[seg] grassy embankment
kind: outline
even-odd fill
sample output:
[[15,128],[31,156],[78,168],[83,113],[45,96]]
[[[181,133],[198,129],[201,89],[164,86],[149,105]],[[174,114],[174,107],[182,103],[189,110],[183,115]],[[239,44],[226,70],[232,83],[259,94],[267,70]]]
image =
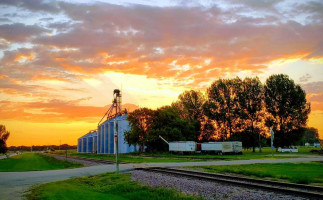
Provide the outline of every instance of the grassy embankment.
[[[309,155],[312,148],[304,148],[300,147],[298,153],[286,153],[274,152],[274,156],[272,156],[271,149],[267,147],[262,149],[262,152],[257,152],[253,153],[252,150],[243,150],[243,155],[225,155],[195,154],[183,155],[179,154],[161,153],[145,153],[137,154],[139,153],[120,154],[120,162],[139,163],[146,163],[153,162],[151,163],[166,162],[181,162],[202,161],[206,161],[211,159],[218,160],[239,160],[262,159],[277,159],[297,157],[301,155]],[[67,155],[93,158],[111,160],[115,160],[115,157],[112,155],[81,154],[76,152],[76,150],[69,150]],[[65,155],[65,151],[55,151],[54,153],[58,154]]]
[[214,173],[230,173],[251,176],[255,178],[269,178],[275,180],[283,180],[294,183],[308,184],[312,184],[319,185],[323,186],[323,162],[312,162],[310,163],[284,163],[262,164],[235,165],[219,166],[212,166],[190,167],[186,167],[191,169],[204,171]]
[[35,153],[24,153],[19,155],[11,157],[6,159],[0,160],[0,171],[6,171],[4,172],[15,171],[33,171],[50,170],[59,169],[72,168],[81,167],[84,165],[77,163],[73,163],[65,161],[58,160],[52,157],[42,155]]
[[97,175],[93,176],[69,179],[64,181],[54,182],[41,185],[32,188],[26,196],[28,200],[39,200],[43,199],[60,200],[79,199],[77,200],[88,199],[96,199],[133,200],[144,200],[148,199],[150,200],[187,199],[198,199],[198,198],[187,196],[173,190],[161,188],[151,188],[147,186],[143,186],[136,182],[130,180],[130,174],[124,174],[106,173],[108,174]]

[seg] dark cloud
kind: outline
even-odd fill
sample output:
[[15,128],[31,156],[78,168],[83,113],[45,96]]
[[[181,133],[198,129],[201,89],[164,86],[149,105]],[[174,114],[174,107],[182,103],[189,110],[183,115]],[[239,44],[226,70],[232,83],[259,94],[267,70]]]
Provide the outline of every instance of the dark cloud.
[[10,22],[11,20],[7,18],[0,17],[0,22]]
[[312,82],[304,84],[301,84],[302,88],[307,92],[305,93],[322,93],[323,91],[323,81],[319,81],[315,82]]
[[52,17],[44,17],[46,18],[42,18],[39,20],[44,21],[51,21],[55,19]]
[[[266,68],[269,63],[276,60],[300,57],[304,60],[323,56],[323,39],[321,35],[323,31],[323,24],[300,24],[291,17],[288,21],[276,8],[277,1],[231,1],[238,5],[231,10],[221,8],[215,4],[211,7],[189,6],[158,7],[139,5],[129,5],[125,6],[102,3],[81,4],[62,2],[56,2],[47,5],[37,6],[33,0],[29,5],[14,0],[11,4],[31,10],[47,10],[51,13],[56,12],[52,7],[56,7],[69,18],[62,21],[51,23],[45,23],[44,27],[19,25],[15,24],[5,26],[17,26],[23,29],[32,28],[39,31],[17,31],[20,35],[11,35],[8,27],[4,28],[4,37],[23,41],[29,39],[34,46],[31,50],[34,58],[25,64],[9,63],[17,57],[18,52],[5,52],[2,61],[5,66],[10,66],[16,69],[23,68],[38,70],[36,68],[49,69],[55,68],[73,73],[90,74],[101,73],[105,71],[112,71],[135,74],[143,74],[149,77],[160,78],[188,79],[193,80],[195,85],[208,81],[209,79],[223,76],[227,73],[237,73],[244,70],[259,73]],[[316,13],[314,7],[307,4],[294,4],[303,10]],[[245,14],[250,10],[259,12],[253,16]],[[54,35],[41,34],[47,30],[53,31]],[[258,15],[261,11],[265,15]]]
[[299,78],[299,81],[302,82],[306,82],[313,77],[311,75],[307,73],[307,74],[304,75]]
[[57,13],[60,11],[59,8],[57,1],[52,1],[34,0],[23,0],[25,1],[17,0],[1,0],[0,4],[4,5],[8,5],[27,9],[31,11],[40,11],[52,13]]
[[12,42],[24,42],[29,38],[33,36],[37,36],[42,34],[43,33],[49,32],[49,31],[36,25],[27,25],[20,23],[16,23],[12,24],[8,24],[0,25],[0,37]]

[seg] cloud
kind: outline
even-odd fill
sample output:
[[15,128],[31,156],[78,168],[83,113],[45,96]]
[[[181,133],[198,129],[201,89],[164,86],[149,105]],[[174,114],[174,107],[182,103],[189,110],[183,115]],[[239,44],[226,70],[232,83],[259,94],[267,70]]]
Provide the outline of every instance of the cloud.
[[[98,122],[99,120],[108,109],[112,105],[108,105],[103,107],[87,106],[82,106],[78,104],[83,101],[90,100],[87,98],[83,98],[70,101],[64,101],[55,99],[45,102],[20,102],[0,101],[1,116],[0,119],[5,120],[16,120],[37,122],[44,123],[53,123],[62,122],[66,123],[76,121],[94,122]],[[132,104],[126,104],[122,106],[129,111],[139,108]]]
[[23,1],[17,0],[2,0],[0,3],[0,4],[13,6],[30,10],[31,11],[39,11],[53,13],[57,13],[60,11],[59,8],[57,1],[52,1],[34,0]]
[[323,92],[323,81],[319,81],[315,82],[310,82],[305,84],[301,84],[302,88],[307,92],[305,93],[319,93]]
[[313,77],[311,75],[307,73],[307,74],[304,75],[299,78],[299,81],[302,82],[306,82]]
[[302,84],[301,85],[301,86],[305,91],[307,94],[307,98],[310,103],[311,101],[311,109],[312,111],[323,110],[323,81],[319,81],[315,82],[310,82]]
[[0,37],[8,41],[13,42],[26,42],[28,38],[32,37],[33,36],[38,36],[44,33],[48,32],[49,31],[36,25],[27,25],[20,23],[15,23],[13,24],[8,24],[0,25]]
[[[5,75],[18,82],[34,81],[41,80],[54,80],[77,83],[84,78],[92,78],[110,72],[139,75],[163,81],[167,79],[172,86],[200,89],[205,87],[209,82],[221,77],[232,77],[243,71],[254,76],[263,73],[273,61],[279,60],[283,61],[295,58],[306,60],[313,58],[319,59],[323,57],[323,39],[321,35],[323,31],[323,24],[318,20],[320,3],[316,2],[299,3],[258,1],[232,1],[228,3],[212,3],[206,6],[179,6],[181,1],[174,6],[162,7],[130,4],[120,5],[99,2],[85,3],[34,1],[27,2],[15,1],[3,1],[2,4],[24,9],[29,12],[33,12],[34,21],[39,22],[32,25],[17,23],[14,17],[10,18],[12,24],[0,25],[0,36],[5,41],[18,42],[18,48],[5,43],[0,48],[12,47],[4,51],[1,61],[0,73]],[[307,14],[309,20],[303,23],[290,9],[291,5]],[[305,75],[301,80],[309,80],[309,76]],[[26,41],[31,44],[25,46]]]

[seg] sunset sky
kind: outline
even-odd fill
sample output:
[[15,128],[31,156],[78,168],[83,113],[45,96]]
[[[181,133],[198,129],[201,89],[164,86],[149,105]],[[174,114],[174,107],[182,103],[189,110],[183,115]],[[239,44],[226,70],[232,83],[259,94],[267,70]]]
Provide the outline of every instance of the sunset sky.
[[205,90],[211,82],[219,78],[258,76],[263,83],[272,74],[285,73],[305,90],[312,109],[307,126],[318,128],[320,136],[323,140],[323,2],[319,0],[307,1],[289,0],[285,1],[245,0],[200,1],[142,0],[135,1],[129,0],[96,1],[84,0],[51,1],[25,0],[0,0],[0,124],[4,124],[11,133],[7,145],[44,145],[66,143],[75,145],[77,138],[95,128],[111,102],[113,89],[118,88],[122,89],[124,103],[153,108],[172,103],[182,91],[189,89]]

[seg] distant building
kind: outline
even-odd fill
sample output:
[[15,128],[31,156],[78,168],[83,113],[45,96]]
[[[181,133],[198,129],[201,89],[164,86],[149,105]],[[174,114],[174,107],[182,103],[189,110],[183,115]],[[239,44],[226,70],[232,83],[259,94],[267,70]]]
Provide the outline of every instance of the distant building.
[[320,143],[316,142],[312,145],[315,147],[320,148],[321,147]]
[[77,148],[79,153],[96,153],[97,149],[97,131],[95,130],[96,131],[91,131],[78,139],[78,144]]

